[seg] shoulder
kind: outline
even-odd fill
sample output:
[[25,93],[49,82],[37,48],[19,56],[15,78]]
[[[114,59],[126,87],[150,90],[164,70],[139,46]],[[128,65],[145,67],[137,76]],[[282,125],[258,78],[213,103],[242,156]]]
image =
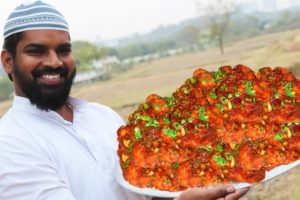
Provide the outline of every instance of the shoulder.
[[88,103],[91,109],[97,112],[97,113],[101,115],[105,115],[105,116],[114,118],[118,120],[121,118],[117,112],[113,110],[113,109],[109,107],[98,103],[93,102],[89,102],[91,103]]
[[100,104],[101,103],[83,101],[78,99],[73,98],[72,100],[76,107],[77,105],[78,109],[78,112],[82,113],[92,121],[97,120],[98,122],[102,121],[106,121],[107,123],[111,123],[115,124],[119,126],[124,125],[124,121],[123,120],[118,113],[111,108],[107,106]]

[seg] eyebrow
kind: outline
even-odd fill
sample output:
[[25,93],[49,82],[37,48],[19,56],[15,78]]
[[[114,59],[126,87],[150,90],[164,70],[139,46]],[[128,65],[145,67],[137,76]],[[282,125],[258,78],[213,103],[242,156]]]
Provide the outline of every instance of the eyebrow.
[[71,43],[67,42],[69,43],[64,43],[58,46],[61,47],[72,47]]
[[25,49],[30,48],[45,48],[46,46],[42,44],[35,43],[31,43],[27,45],[26,44]]
[[[43,48],[46,48],[47,46],[43,44],[35,43],[31,43],[27,45],[26,44],[25,49],[32,48],[41,48],[39,49]],[[71,43],[67,42],[67,43],[60,44],[57,48],[66,47],[70,47],[72,46]]]

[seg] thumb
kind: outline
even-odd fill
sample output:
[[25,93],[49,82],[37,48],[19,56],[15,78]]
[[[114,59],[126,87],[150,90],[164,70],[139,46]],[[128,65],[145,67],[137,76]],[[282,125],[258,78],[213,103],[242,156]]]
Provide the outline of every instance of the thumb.
[[235,188],[232,186],[216,186],[218,187],[209,188],[205,189],[201,188],[190,189],[183,192],[181,194],[178,198],[178,200],[213,200],[224,197],[229,194],[235,192]]

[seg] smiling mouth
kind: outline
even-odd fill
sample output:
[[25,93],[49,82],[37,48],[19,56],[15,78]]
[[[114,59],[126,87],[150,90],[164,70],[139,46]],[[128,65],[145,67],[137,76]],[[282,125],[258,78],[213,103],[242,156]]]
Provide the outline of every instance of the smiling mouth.
[[56,85],[62,83],[64,80],[63,76],[60,74],[43,74],[37,79],[42,83],[48,85]]
[[58,79],[62,76],[59,74],[44,74],[40,77],[44,79],[48,79],[55,80],[53,79]]

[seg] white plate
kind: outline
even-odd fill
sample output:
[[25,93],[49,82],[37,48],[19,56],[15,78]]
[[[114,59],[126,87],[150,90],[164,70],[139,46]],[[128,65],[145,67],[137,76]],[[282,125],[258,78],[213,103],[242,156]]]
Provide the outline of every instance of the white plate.
[[[123,177],[121,169],[119,165],[120,164],[116,164],[115,176],[117,181],[121,186],[130,191],[147,196],[157,197],[168,198],[173,198],[178,197],[181,192],[174,192],[162,191],[150,188],[140,188],[129,184]],[[264,180],[261,182],[264,182],[273,178],[288,171],[289,170],[299,165],[300,165],[300,160],[299,160],[287,165],[282,165],[275,168],[268,172],[266,172],[266,176]],[[236,184],[231,184],[237,189],[244,188],[248,187],[252,184],[244,183],[234,183]]]

